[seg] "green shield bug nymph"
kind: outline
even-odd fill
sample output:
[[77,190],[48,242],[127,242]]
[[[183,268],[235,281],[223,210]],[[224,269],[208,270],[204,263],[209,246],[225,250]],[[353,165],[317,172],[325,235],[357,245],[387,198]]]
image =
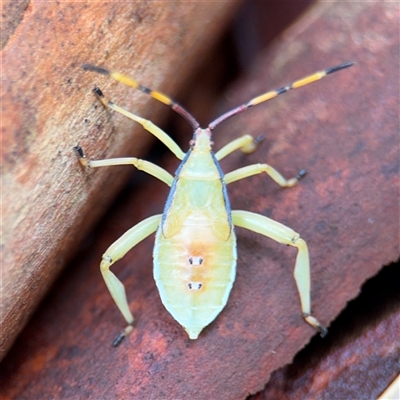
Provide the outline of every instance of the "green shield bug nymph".
[[269,164],[255,164],[224,174],[220,168],[219,161],[237,149],[247,153],[255,151],[258,141],[247,134],[229,143],[214,154],[212,147],[212,133],[215,127],[227,119],[251,107],[271,99],[290,90],[309,84],[337,71],[350,67],[354,64],[349,62],[313,74],[282,88],[264,93],[224,114],[215,120],[205,129],[200,128],[198,122],[181,106],[162,93],[146,88],[127,76],[92,65],[83,65],[83,69],[110,76],[120,82],[140,90],[170,107],[188,121],[194,131],[189,151],[185,154],[177,144],[163,131],[148,120],[138,117],[106,99],[100,89],[95,88],[94,92],[105,106],[120,113],[137,122],[166,145],[181,162],[174,177],[162,168],[150,162],[132,157],[101,160],[88,160],[80,146],[75,147],[81,164],[90,168],[115,165],[131,165],[161,180],[171,188],[163,213],[148,218],[129,230],[104,252],[100,267],[102,275],[114,301],[124,317],[128,325],[113,343],[117,346],[124,337],[132,331],[134,320],[128,305],[124,286],[109,268],[139,242],[156,232],[153,254],[154,262],[154,276],[163,304],[170,313],[183,327],[191,339],[197,339],[202,329],[212,322],[226,305],[235,278],[236,268],[236,239],[234,227],[239,226],[261,234],[280,243],[296,247],[298,251],[294,271],[294,276],[299,293],[302,315],[305,321],[324,335],[328,332],[311,313],[310,296],[310,270],[307,244],[296,232],[280,223],[261,215],[246,211],[231,210],[226,185],[241,179],[264,172],[282,187],[293,187],[305,174],[304,169],[295,177],[287,180]]

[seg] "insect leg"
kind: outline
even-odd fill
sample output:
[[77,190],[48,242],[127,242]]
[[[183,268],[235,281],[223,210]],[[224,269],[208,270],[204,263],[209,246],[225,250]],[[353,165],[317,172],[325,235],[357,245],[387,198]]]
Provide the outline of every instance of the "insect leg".
[[165,132],[149,120],[140,117],[128,111],[121,107],[106,99],[104,95],[100,89],[96,87],[93,91],[104,105],[109,108],[116,111],[142,125],[146,130],[157,138],[169,148],[172,153],[174,153],[177,158],[181,160],[183,159],[185,154],[175,141]]
[[320,332],[321,336],[325,336],[328,330],[321,325],[317,319],[311,315],[310,294],[310,276],[309,255],[306,242],[301,238],[299,234],[294,231],[290,228],[276,221],[261,215],[246,211],[232,211],[232,221],[235,226],[242,227],[270,238],[280,243],[296,247],[298,250],[294,271],[294,276],[298,290],[301,304],[302,315],[306,322],[312,326]]
[[225,175],[224,179],[226,184],[258,174],[265,172],[278,184],[282,187],[291,187],[297,184],[300,179],[306,175],[306,171],[302,170],[298,173],[296,177],[291,178],[287,180],[276,170],[268,164],[254,164],[230,172]]
[[148,218],[131,228],[120,238],[111,245],[104,254],[101,261],[100,268],[102,275],[112,297],[120,311],[123,315],[128,324],[124,331],[117,337],[113,344],[115,347],[121,342],[123,338],[131,332],[134,319],[129,308],[124,285],[121,282],[110,269],[111,266],[120,259],[131,249],[144,239],[154,232],[155,232],[161,220],[162,215],[160,214]]
[[174,179],[172,175],[162,168],[157,165],[145,160],[139,159],[134,157],[124,158],[118,158],[99,160],[88,160],[81,147],[77,145],[74,149],[78,156],[80,162],[84,167],[93,168],[101,167],[105,166],[124,165],[131,165],[135,166],[139,170],[141,170],[157,178],[169,186],[171,186]]
[[256,150],[259,143],[263,140],[262,135],[254,139],[253,136],[247,134],[232,141],[216,152],[215,156],[218,161],[226,157],[226,156],[239,149],[246,154],[251,153]]

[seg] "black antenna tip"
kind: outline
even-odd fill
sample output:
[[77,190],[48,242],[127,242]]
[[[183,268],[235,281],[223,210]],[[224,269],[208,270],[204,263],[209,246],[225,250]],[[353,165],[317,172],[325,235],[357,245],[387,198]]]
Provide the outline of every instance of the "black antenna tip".
[[103,75],[109,75],[110,73],[107,69],[100,67],[95,66],[90,64],[84,64],[80,66],[82,67],[81,68],[86,71],[91,71],[96,72]]
[[341,64],[334,67],[330,68],[325,71],[326,75],[328,75],[341,70],[344,69],[348,68],[355,64],[355,62],[348,62]]

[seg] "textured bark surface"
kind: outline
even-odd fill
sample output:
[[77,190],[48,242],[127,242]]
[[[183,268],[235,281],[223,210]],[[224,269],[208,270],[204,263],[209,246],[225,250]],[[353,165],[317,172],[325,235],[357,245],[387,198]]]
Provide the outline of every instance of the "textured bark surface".
[[90,152],[90,156],[98,158],[120,155],[140,155],[151,141],[150,135],[143,134],[143,130],[129,121],[104,110],[90,91],[96,83],[117,102],[157,122],[163,106],[154,104],[149,97],[108,81],[105,77],[82,71],[79,66],[83,63],[93,63],[133,74],[142,82],[149,82],[174,96],[201,64],[204,55],[208,53],[230,19],[238,3],[198,3],[156,2],[114,3],[48,2],[32,1],[28,3],[11,1],[3,3],[2,60],[2,206],[2,269],[1,335],[0,352],[4,355],[44,294],[75,251],[74,247],[84,236],[115,196],[130,171],[126,169],[104,170],[94,174],[86,174],[80,167],[71,148],[79,143]]
[[[280,399],[284,400],[321,399],[333,400],[342,399],[377,399],[396,377],[400,370],[400,347],[398,338],[400,329],[400,297],[398,286],[400,279],[399,263],[385,267],[376,277],[372,278],[364,285],[360,296],[349,304],[339,317],[332,324],[329,335],[323,340],[314,340],[294,358],[293,363],[274,372],[264,390],[256,395],[250,397],[246,400],[259,400]],[[397,397],[382,397],[381,400],[394,399]]]
[[[289,178],[305,167],[308,171],[306,178],[295,188],[283,190],[266,176],[256,176],[229,186],[232,208],[250,210],[268,216],[289,226],[300,233],[309,245],[311,257],[313,314],[328,326],[351,299],[357,296],[364,281],[399,256],[398,66],[397,5],[377,2],[373,3],[332,3],[316,6],[282,36],[269,51],[258,58],[251,73],[227,92],[227,101],[220,103],[219,111],[225,111],[265,90],[279,87],[314,71],[350,60],[358,62],[353,67],[255,108],[218,127],[215,132],[215,148],[245,133],[262,134],[267,138],[256,152],[248,156],[237,153],[224,160],[222,167],[227,171],[258,162],[268,162]],[[127,190],[87,243],[53,291],[5,360],[0,382],[5,398],[130,398],[145,399],[218,398],[241,399],[262,389],[273,371],[288,364],[315,332],[301,319],[298,297],[292,275],[296,251],[238,228],[238,274],[228,303],[222,314],[192,342],[162,306],[152,277],[151,266],[152,240],[141,243],[115,266],[114,270],[126,286],[131,309],[136,319],[135,331],[117,349],[111,348],[111,342],[124,323],[101,278],[98,267],[103,251],[125,231],[144,218],[161,212],[168,190],[162,183],[151,178],[137,183]],[[177,161],[168,155],[160,164],[171,172],[177,165]],[[104,179],[104,174],[89,172],[86,179]]]
[[[375,2],[367,4],[350,4],[330,7],[330,12],[315,18],[321,8],[317,7],[302,20],[298,27],[300,32],[307,25],[312,32],[322,33],[320,45],[328,48],[343,40],[341,47],[352,54],[345,58],[358,62],[350,73],[357,73],[344,92],[339,83],[335,88],[343,98],[343,102],[326,103],[323,112],[328,123],[335,116],[335,106],[348,108],[348,112],[342,115],[341,125],[350,123],[353,127],[342,135],[337,131],[326,131],[325,126],[314,134],[320,148],[327,146],[321,160],[325,158],[317,187],[326,186],[326,195],[333,194],[325,207],[327,217],[319,226],[324,227],[319,242],[332,241],[321,256],[333,263],[326,266],[327,278],[320,277],[328,284],[326,298],[320,300],[336,307],[357,293],[356,287],[368,276],[374,276],[362,288],[361,296],[351,303],[333,324],[328,337],[322,341],[317,338],[299,354],[292,363],[273,373],[264,390],[250,400],[275,399],[287,400],[308,399],[377,399],[400,372],[400,350],[399,341],[400,321],[399,264],[393,264],[374,277],[379,268],[400,258],[399,225],[400,216],[399,167],[400,154],[398,113],[399,105],[399,67],[398,4],[385,4]],[[286,41],[295,50],[299,42],[293,41],[291,29]],[[344,250],[349,254],[336,260],[331,255]],[[334,15],[343,15],[344,20],[340,24]],[[313,178],[316,172],[314,168],[306,179]],[[333,169],[324,167],[326,163],[335,164]],[[338,141],[333,145],[322,142],[328,140]],[[321,181],[322,174],[328,178],[325,183]],[[348,106],[346,97],[353,103]],[[348,29],[343,29],[344,22]]]

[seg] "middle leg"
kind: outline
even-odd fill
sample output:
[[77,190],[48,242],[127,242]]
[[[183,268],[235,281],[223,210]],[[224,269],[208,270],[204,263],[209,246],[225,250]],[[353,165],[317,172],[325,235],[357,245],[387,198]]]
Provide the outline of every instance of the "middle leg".
[[94,168],[107,166],[126,165],[131,165],[135,166],[139,170],[141,170],[155,177],[165,183],[171,187],[174,179],[172,175],[162,168],[157,165],[145,160],[139,159],[134,157],[122,158],[117,158],[98,160],[88,160],[83,150],[80,146],[76,146],[74,149],[77,155],[82,166],[89,168]]
[[292,187],[298,183],[298,181],[306,175],[305,169],[298,172],[297,176],[289,179],[285,179],[280,173],[271,166],[267,164],[253,164],[230,172],[225,175],[224,179],[226,184],[265,172],[268,175],[278,184],[282,187]]

